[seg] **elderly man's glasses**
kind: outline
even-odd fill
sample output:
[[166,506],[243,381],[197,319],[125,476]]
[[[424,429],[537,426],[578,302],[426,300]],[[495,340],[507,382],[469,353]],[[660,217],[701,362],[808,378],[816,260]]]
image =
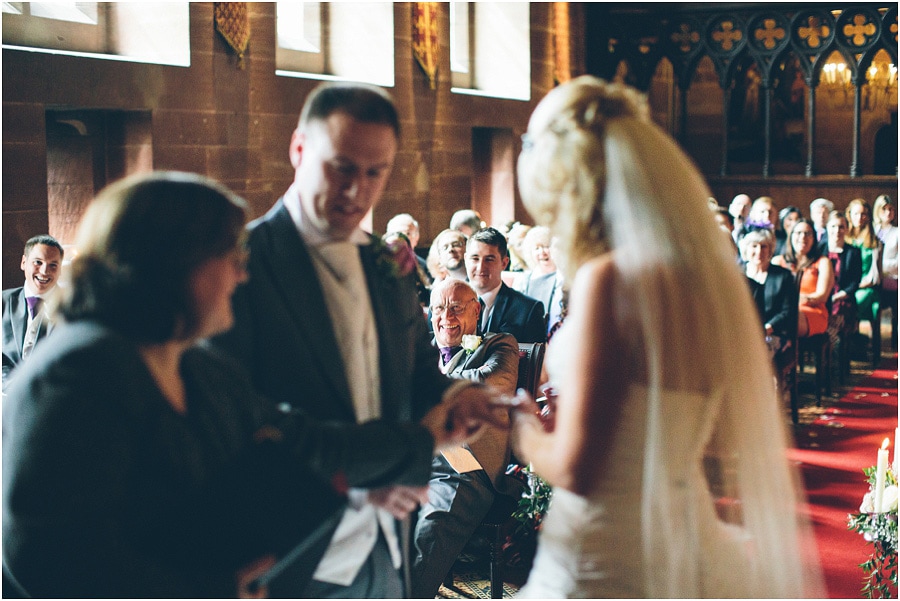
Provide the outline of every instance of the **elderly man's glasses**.
[[451,315],[456,316],[463,314],[470,303],[477,299],[471,299],[464,303],[457,303],[445,306],[441,305],[437,306],[433,306],[430,308],[433,315],[440,316],[447,312]]
[[441,245],[440,248],[441,251],[447,251],[453,249],[463,248],[465,244],[461,241],[455,241],[447,243]]

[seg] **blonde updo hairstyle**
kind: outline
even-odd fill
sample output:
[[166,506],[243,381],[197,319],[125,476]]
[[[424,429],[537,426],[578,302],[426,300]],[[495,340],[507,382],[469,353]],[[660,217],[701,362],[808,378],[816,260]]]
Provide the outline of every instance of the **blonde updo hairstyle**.
[[645,97],[633,89],[620,84],[606,82],[591,76],[582,76],[550,92],[541,102],[532,115],[527,132],[523,138],[523,150],[518,161],[518,180],[525,207],[538,223],[547,226],[556,235],[560,235],[560,250],[572,272],[591,257],[610,249],[603,217],[603,196],[606,183],[604,140],[605,129],[609,120],[621,117],[633,117],[649,121],[649,113]]

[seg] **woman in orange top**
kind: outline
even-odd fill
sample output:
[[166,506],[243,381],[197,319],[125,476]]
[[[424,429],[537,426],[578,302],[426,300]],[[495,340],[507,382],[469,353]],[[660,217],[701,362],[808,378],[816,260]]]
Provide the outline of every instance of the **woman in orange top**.
[[797,279],[799,292],[799,304],[798,337],[804,337],[826,332],[829,313],[827,303],[832,292],[834,281],[834,274],[832,266],[827,256],[823,256],[820,247],[815,244],[815,227],[809,219],[802,219],[796,223],[791,231],[789,243],[785,248],[785,253],[774,258],[772,263],[791,270]]

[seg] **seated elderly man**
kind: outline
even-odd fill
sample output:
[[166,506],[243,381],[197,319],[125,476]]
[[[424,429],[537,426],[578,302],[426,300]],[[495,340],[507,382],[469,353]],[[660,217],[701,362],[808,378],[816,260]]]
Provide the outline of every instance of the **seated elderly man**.
[[[516,482],[504,475],[509,459],[508,432],[490,427],[479,439],[467,447],[459,447],[436,457],[432,463],[432,472],[429,484],[429,502],[421,507],[415,531],[415,551],[412,566],[412,598],[434,598],[443,579],[493,503],[495,494],[519,493],[511,488]],[[431,297],[431,318],[434,334],[434,342],[441,354],[435,356],[442,372],[452,377],[483,382],[511,395],[515,393],[518,369],[518,343],[512,335],[501,333],[487,333],[483,337],[476,334],[481,308],[476,292],[465,281],[449,278],[434,285]]]

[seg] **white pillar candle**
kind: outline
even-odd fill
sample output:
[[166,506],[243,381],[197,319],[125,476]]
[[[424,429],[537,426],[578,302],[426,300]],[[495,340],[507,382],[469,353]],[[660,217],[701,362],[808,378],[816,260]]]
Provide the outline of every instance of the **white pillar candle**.
[[882,513],[882,503],[885,484],[888,461],[888,452],[887,448],[890,443],[889,438],[886,438],[878,451],[876,467],[876,477],[875,490],[874,509],[876,513]]

